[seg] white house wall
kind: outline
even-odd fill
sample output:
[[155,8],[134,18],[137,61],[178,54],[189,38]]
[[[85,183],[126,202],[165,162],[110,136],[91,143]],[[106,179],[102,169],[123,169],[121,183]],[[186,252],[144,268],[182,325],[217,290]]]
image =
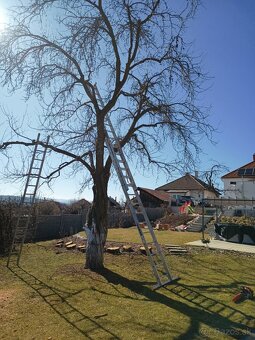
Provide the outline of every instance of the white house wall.
[[225,198],[242,199],[255,199],[255,180],[250,179],[246,178],[230,178],[232,179],[226,178],[228,179],[223,179],[224,185],[224,196]]
[[208,190],[186,190],[188,191],[180,190],[172,190],[168,191],[173,198],[177,198],[179,196],[190,196],[194,197],[195,201],[196,201],[200,202],[203,198],[208,199],[213,199],[217,197],[214,193]]

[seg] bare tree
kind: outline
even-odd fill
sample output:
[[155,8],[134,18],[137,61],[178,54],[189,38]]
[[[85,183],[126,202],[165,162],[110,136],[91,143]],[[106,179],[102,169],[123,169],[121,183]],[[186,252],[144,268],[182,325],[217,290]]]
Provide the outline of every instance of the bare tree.
[[220,186],[219,180],[222,174],[230,170],[229,169],[226,165],[225,165],[215,161],[213,161],[214,163],[209,170],[203,171],[201,173],[201,177],[211,190],[213,190],[218,193],[219,193],[223,190],[220,189],[221,185]]
[[[130,160],[138,162],[138,166],[154,168],[170,172],[181,164],[191,164],[200,150],[197,142],[202,135],[210,136],[212,129],[207,120],[207,116],[197,104],[197,97],[204,79],[199,64],[189,53],[189,46],[184,43],[184,32],[188,20],[193,17],[198,4],[196,0],[186,1],[182,9],[180,2],[175,8],[171,8],[167,1],[153,0],[30,0],[12,10],[12,22],[2,36],[0,44],[0,67],[3,85],[7,86],[12,93],[21,88],[26,91],[26,97],[37,96],[42,106],[42,112],[40,116],[41,128],[51,135],[50,151],[62,154],[66,159],[49,173],[48,179],[59,174],[62,169],[68,166],[74,166],[73,171],[82,170],[88,174],[87,180],[93,180],[93,204],[88,221],[90,233],[87,252],[86,267],[99,269],[103,266],[103,250],[107,235],[107,189],[111,171],[112,162],[105,146],[105,117],[109,114],[116,129],[121,144]],[[159,157],[162,147],[170,141],[179,156],[174,160],[169,156]],[[18,141],[3,141],[1,148],[5,149],[12,144],[31,145],[35,142],[22,139]],[[104,107],[100,106],[95,90],[96,82],[104,101]]]

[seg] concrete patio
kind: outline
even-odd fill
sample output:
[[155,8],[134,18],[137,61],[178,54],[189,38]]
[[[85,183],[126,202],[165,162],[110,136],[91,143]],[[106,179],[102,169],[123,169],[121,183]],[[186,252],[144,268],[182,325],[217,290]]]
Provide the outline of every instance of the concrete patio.
[[197,241],[195,241],[186,243],[187,245],[194,246],[207,247],[210,249],[216,249],[227,250],[236,251],[240,252],[247,253],[255,254],[255,245],[240,244],[238,243],[229,242],[218,240],[210,240],[210,243],[206,244],[202,243],[201,239]]

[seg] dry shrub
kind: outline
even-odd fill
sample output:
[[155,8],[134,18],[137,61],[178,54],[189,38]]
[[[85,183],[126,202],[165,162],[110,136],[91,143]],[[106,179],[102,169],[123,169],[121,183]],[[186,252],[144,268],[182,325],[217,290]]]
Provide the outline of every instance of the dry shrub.
[[12,240],[15,223],[18,210],[18,204],[13,202],[0,202],[0,254],[6,254],[8,251]]

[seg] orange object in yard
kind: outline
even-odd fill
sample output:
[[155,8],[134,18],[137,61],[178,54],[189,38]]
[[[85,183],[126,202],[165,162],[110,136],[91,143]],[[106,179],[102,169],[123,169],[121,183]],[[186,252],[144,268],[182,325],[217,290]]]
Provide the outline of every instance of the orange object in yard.
[[244,286],[241,288],[241,292],[234,296],[234,298],[232,300],[236,303],[240,302],[244,300],[248,299],[252,300],[253,298],[253,291],[250,287]]
[[234,296],[232,300],[233,300],[233,302],[237,303],[241,301],[244,297],[242,292],[238,293],[238,294]]

